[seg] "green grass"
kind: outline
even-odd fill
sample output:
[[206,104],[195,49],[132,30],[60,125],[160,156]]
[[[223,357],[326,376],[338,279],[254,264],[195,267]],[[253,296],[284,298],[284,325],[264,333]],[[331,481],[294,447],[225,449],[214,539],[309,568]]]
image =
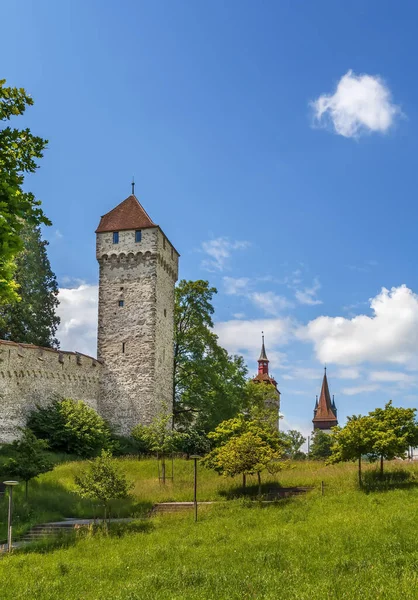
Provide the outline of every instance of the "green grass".
[[[0,560],[0,596],[2,600],[14,599],[119,600],[157,600],[283,599],[417,599],[418,580],[418,466],[401,464],[410,477],[399,474],[399,465],[388,465],[388,476],[381,482],[371,475],[371,466],[365,473],[368,494],[356,488],[356,466],[349,464],[327,467],[317,463],[302,463],[280,473],[276,479],[282,486],[311,485],[315,488],[306,495],[264,507],[241,500],[232,500],[200,511],[200,521],[195,524],[191,513],[153,518],[146,527],[118,532],[122,536],[87,535],[62,548],[46,550],[42,548],[27,554],[15,554]],[[164,488],[156,480],[155,461],[120,460],[130,479],[136,480],[134,509],[156,501],[192,499],[192,463],[185,461],[176,461],[175,480]],[[52,473],[42,476],[33,491],[39,508],[42,498],[48,497],[52,507],[53,490],[60,490],[60,511],[72,495],[73,476],[83,463],[70,463],[57,466]],[[199,499],[222,499],[238,494],[240,481],[226,480],[202,469],[199,473]],[[74,502],[68,506],[74,511],[88,511],[88,507]],[[320,482],[325,481],[325,496],[320,493]]]

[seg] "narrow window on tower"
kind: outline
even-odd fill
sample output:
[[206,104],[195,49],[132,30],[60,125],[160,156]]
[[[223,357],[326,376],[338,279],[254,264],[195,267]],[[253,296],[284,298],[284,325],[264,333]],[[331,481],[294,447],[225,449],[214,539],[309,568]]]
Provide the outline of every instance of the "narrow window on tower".
[[119,242],[119,232],[115,231],[117,232],[113,232],[113,244],[118,244]]
[[167,238],[163,237],[163,249],[167,248],[166,247],[166,239]]
[[172,246],[171,248],[171,257],[173,260],[174,256],[174,250]]
[[136,243],[141,242],[142,237],[142,233],[141,230],[136,230],[135,233],[135,241]]
[[123,307],[124,305],[124,300],[119,300],[118,303],[119,307]]
[[164,317],[168,316],[167,315],[167,311],[168,310],[164,309]]
[[125,342],[123,342],[122,345],[122,353],[125,353]]

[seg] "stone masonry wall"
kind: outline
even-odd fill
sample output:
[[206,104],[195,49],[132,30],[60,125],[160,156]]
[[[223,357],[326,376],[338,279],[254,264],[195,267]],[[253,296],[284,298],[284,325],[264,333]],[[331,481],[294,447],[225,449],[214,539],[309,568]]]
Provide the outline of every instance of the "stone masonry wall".
[[172,410],[173,396],[174,320],[174,301],[175,285],[178,275],[178,253],[165,237],[162,231],[159,231],[158,242],[157,282],[156,297],[157,301],[156,322],[156,333],[155,337],[156,349],[155,388],[155,404],[160,407],[164,403],[170,412]]
[[82,400],[96,410],[99,387],[99,376],[102,366],[96,359],[82,354],[40,348],[36,346],[3,341],[0,340],[0,443],[9,443],[18,436],[17,428],[25,425],[27,415],[37,404],[46,405],[56,398],[71,398],[75,400]]
[[[143,229],[141,242],[135,242],[135,230],[119,231],[119,243],[113,244],[113,232],[97,233],[97,257],[100,266],[99,291],[98,354],[104,363],[100,386],[99,412],[124,434],[128,434],[137,423],[149,424],[158,412],[161,404],[160,393],[157,389],[158,351],[162,355],[165,349],[168,363],[173,341],[172,327],[173,309],[169,304],[173,299],[168,291],[168,300],[164,299],[165,286],[174,288],[174,268],[171,269],[170,284],[160,284],[160,278],[165,280],[166,272],[169,268],[160,252],[160,247],[172,255],[158,227]],[[160,385],[164,388],[164,400],[169,399],[168,388],[172,386],[166,382]],[[164,326],[158,325],[165,308],[167,317]],[[170,370],[166,368],[161,375],[170,377]]]

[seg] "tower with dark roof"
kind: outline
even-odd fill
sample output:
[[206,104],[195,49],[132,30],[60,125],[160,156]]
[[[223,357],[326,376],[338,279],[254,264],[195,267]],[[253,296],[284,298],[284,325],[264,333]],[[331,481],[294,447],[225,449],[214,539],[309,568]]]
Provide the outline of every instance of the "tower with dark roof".
[[134,195],[130,196],[102,217],[96,232],[96,255],[99,265],[98,358],[103,362],[98,407],[101,414],[123,434],[129,434],[136,424],[149,424],[165,403],[170,411],[172,404],[174,310],[174,287],[177,279],[179,254],[159,226],[155,224]]
[[277,387],[277,383],[275,379],[269,374],[269,360],[266,353],[265,346],[264,338],[264,334],[262,332],[262,343],[260,355],[258,361],[258,372],[252,381],[256,383],[262,383],[273,386],[274,390],[275,390],[276,400],[270,402],[267,408],[277,408],[279,414],[280,408],[280,392]]
[[315,430],[319,429],[327,433],[331,433],[331,427],[338,425],[337,414],[337,410],[333,396],[332,402],[331,400],[326,371],[326,366],[325,368],[319,401],[317,395],[314,411],[313,425]]

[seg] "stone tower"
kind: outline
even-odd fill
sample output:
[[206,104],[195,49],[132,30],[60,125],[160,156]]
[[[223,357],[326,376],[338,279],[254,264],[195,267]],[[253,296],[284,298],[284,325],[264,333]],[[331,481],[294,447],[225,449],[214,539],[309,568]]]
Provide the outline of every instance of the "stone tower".
[[338,426],[337,413],[337,409],[333,398],[331,402],[331,400],[327,378],[326,367],[325,368],[320,397],[316,397],[316,403],[315,405],[313,422],[314,430],[320,429],[326,433],[331,433],[331,427]]
[[164,234],[160,227],[154,223],[133,194],[102,217],[96,232],[96,256],[99,263],[99,271],[98,358],[103,361],[98,402],[99,413],[123,434],[129,434],[136,424],[149,424],[164,403],[171,411],[173,388],[174,287],[177,279],[179,254]]
[[[269,374],[269,360],[266,353],[264,339],[264,335],[262,332],[262,344],[261,349],[260,356],[258,360],[258,371],[257,375],[253,378],[253,382],[258,383],[262,383],[267,384],[273,386],[275,393],[275,399],[271,401],[267,404],[266,408],[275,409],[277,408],[278,414],[278,418],[280,411],[280,399],[281,395],[279,390],[277,387],[277,383],[275,379]],[[279,426],[279,418],[278,420],[278,428]]]

